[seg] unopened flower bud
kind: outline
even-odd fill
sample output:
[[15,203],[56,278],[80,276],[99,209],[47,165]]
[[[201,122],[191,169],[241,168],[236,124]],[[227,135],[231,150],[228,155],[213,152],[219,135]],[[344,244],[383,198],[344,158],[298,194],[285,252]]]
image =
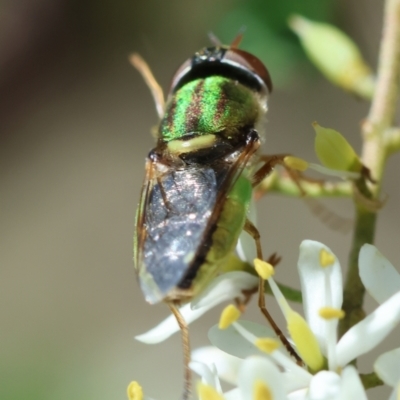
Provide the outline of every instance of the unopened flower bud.
[[315,144],[315,151],[321,163],[325,166],[332,169],[345,171],[360,172],[362,167],[361,161],[352,147],[344,137],[334,129],[324,128],[314,121],[313,126],[316,133]]
[[357,46],[350,38],[337,28],[328,24],[311,21],[301,16],[295,15],[289,19],[289,26],[299,37],[302,45],[309,58],[322,73],[334,84],[363,98],[371,99],[374,91],[375,81],[374,76],[370,68],[364,60]]

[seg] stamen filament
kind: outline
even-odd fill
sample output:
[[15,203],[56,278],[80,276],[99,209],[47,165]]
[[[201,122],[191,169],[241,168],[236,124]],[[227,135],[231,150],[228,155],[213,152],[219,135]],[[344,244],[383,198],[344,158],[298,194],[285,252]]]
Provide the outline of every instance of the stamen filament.
[[318,164],[313,163],[309,163],[309,168],[326,175],[338,177],[344,179],[356,179],[360,178],[361,174],[357,172],[340,170],[336,170],[328,168]]
[[[296,374],[301,375],[304,379],[309,380],[311,379],[312,375],[307,371],[294,362],[290,357],[283,353],[279,351],[273,351],[268,355],[273,359],[286,370],[295,372]],[[254,345],[259,348],[256,344],[258,340],[264,340],[267,338],[259,338],[254,335],[241,325],[240,323],[234,322],[233,325],[234,327],[241,336]],[[274,341],[275,339],[271,338],[270,340]],[[264,349],[259,349],[262,351]]]

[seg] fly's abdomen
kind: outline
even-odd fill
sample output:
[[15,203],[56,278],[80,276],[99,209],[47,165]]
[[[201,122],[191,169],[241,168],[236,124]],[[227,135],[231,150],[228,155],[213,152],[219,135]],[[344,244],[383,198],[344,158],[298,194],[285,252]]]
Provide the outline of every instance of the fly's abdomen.
[[197,273],[191,283],[191,289],[194,295],[201,291],[215,275],[221,265],[232,252],[235,248],[239,236],[242,231],[246,218],[252,194],[252,187],[250,181],[243,176],[240,176],[225,200],[222,210],[216,223],[215,229],[212,234],[210,241],[211,244],[207,253],[204,263],[197,269]]
[[243,228],[245,222],[246,216],[250,201],[252,188],[250,182],[245,177],[241,176],[233,187],[227,198],[217,223],[217,227],[212,237],[212,246],[207,256],[207,261],[217,263],[228,255],[235,247],[238,238]]

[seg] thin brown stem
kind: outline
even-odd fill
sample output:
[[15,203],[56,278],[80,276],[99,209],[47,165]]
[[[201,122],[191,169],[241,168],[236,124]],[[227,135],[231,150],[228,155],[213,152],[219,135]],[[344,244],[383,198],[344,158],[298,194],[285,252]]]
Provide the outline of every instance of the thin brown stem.
[[[258,305],[262,313],[265,317],[274,331],[281,341],[291,356],[294,357],[298,365],[303,365],[303,362],[291,345],[288,340],[283,333],[270,314],[266,307],[265,300],[264,285],[265,287],[265,280],[259,277],[258,298]],[[252,236],[255,241],[256,245],[257,253],[257,257],[261,260],[263,260],[262,249],[260,239],[260,235],[258,230],[253,224],[250,220],[246,219],[246,221],[243,229]],[[276,264],[280,261],[280,257],[277,257],[275,253],[270,259],[272,264]]]

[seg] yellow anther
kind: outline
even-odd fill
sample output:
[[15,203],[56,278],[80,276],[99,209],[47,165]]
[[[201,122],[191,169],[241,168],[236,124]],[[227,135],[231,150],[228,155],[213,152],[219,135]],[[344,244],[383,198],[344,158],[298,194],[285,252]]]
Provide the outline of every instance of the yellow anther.
[[212,387],[201,382],[198,382],[197,386],[197,390],[198,396],[200,400],[223,400],[223,396],[219,393]]
[[143,400],[143,391],[141,387],[138,382],[134,381],[132,381],[128,386],[127,391],[127,395],[129,400]]
[[219,329],[225,329],[227,328],[240,317],[241,313],[240,312],[235,306],[231,304],[224,308],[224,309],[221,314],[219,322]]
[[322,354],[317,340],[307,323],[301,315],[294,311],[290,310],[287,315],[287,327],[293,341],[299,354],[303,360],[309,367],[313,371],[318,371],[322,369],[324,365],[324,358]]
[[300,158],[292,156],[286,156],[283,161],[284,161],[285,165],[292,169],[302,172],[308,169],[309,165],[310,164],[306,161]]
[[253,395],[253,399],[256,400],[273,400],[273,396],[271,391],[269,387],[262,381],[260,380],[256,380],[254,384]]
[[256,270],[258,274],[262,279],[267,280],[272,276],[273,276],[275,272],[274,267],[270,264],[260,259],[256,258],[255,260],[254,258],[254,265]]
[[324,249],[321,249],[319,258],[320,266],[324,268],[332,265],[335,261],[335,256],[331,253]]
[[319,309],[319,316],[323,318],[328,320],[333,319],[343,319],[345,315],[345,313],[343,310],[331,307],[323,307]]
[[262,351],[268,354],[272,353],[274,351],[278,348],[280,347],[280,343],[278,340],[270,338],[258,338],[254,343],[257,348]]

